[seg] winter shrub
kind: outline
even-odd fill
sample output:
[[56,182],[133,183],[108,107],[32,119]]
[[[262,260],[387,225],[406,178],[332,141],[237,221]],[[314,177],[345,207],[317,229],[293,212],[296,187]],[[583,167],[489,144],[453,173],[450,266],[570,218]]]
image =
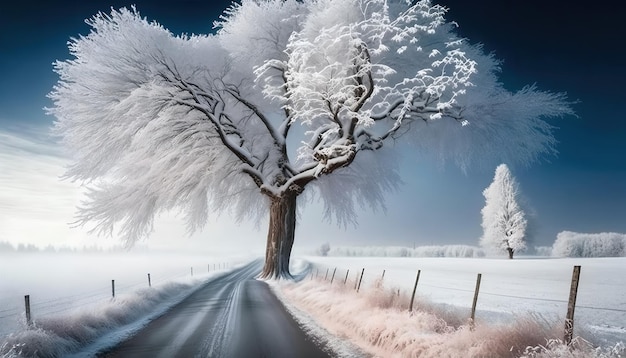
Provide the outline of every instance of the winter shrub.
[[592,234],[563,231],[557,235],[557,238],[552,248],[552,256],[559,257],[619,257],[626,256],[626,234],[614,233],[600,233]]

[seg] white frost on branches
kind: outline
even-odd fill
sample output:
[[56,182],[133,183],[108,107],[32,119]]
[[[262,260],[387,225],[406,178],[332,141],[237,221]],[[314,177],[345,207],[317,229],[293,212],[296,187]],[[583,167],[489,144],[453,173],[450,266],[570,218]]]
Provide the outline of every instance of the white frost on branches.
[[557,238],[552,247],[552,256],[559,257],[626,257],[626,234],[610,232],[596,233],[580,233],[568,231],[563,231],[557,234]]
[[218,32],[208,35],[176,36],[160,25],[142,18],[135,8],[99,13],[87,22],[93,28],[88,35],[72,39],[69,45],[72,59],[54,64],[60,79],[50,95],[55,105],[48,111],[56,116],[55,129],[76,159],[66,176],[88,184],[91,191],[79,211],[78,224],[93,222],[98,233],[120,233],[130,244],[150,233],[155,215],[164,210],[179,210],[186,217],[190,232],[202,227],[210,213],[230,211],[238,218],[266,216],[268,201],[290,191],[307,195],[307,201],[322,200],[328,217],[344,224],[355,222],[359,207],[384,208],[384,193],[399,186],[395,139],[414,144],[417,153],[431,154],[444,161],[451,160],[464,168],[476,162],[497,160],[531,162],[555,151],[552,128],[544,119],[573,113],[563,94],[546,93],[530,86],[516,93],[507,92],[497,80],[499,62],[454,33],[455,24],[444,21],[445,8],[426,1],[358,0],[275,0],[261,1],[245,0],[232,4],[215,24]]
[[521,194],[518,183],[512,175],[506,164],[501,164],[496,169],[493,181],[483,192],[486,202],[481,212],[483,220],[482,222],[483,234],[480,240],[480,244],[483,248],[498,252],[505,252],[510,251],[510,257],[512,258],[514,252],[524,251],[527,247],[527,229],[528,223],[527,216],[521,205]]

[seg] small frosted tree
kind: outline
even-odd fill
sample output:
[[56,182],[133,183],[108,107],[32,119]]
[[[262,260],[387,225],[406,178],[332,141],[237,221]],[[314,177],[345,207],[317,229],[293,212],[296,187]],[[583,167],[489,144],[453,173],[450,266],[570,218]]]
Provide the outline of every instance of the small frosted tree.
[[493,181],[483,192],[486,203],[481,211],[482,217],[482,221],[483,235],[480,240],[481,246],[492,251],[506,251],[510,259],[513,259],[514,253],[524,251],[527,247],[528,224],[527,215],[522,206],[519,185],[511,173],[506,164],[501,164],[496,169]]
[[190,233],[203,227],[210,213],[228,211],[237,219],[270,217],[263,277],[289,277],[289,260],[294,239],[299,204],[321,199],[328,219],[343,225],[355,223],[359,208],[384,208],[384,194],[399,187],[397,139],[413,145],[416,152],[433,154],[442,160],[450,160],[464,168],[481,159],[531,162],[544,154],[554,153],[553,129],[544,119],[572,112],[564,96],[527,87],[511,94],[496,80],[500,62],[455,34],[455,24],[444,21],[445,8],[426,1],[346,0],[244,0],[232,4],[216,24],[216,34],[175,36],[158,23],[146,21],[134,8],[97,14],[87,22],[93,29],[88,35],[72,39],[69,46],[72,59],[54,64],[60,79],[50,95],[55,105],[48,111],[56,116],[55,131],[76,157],[66,176],[89,184],[89,192],[78,213],[78,224],[94,223],[94,232],[120,235],[129,245],[150,234],[156,213],[174,209],[184,214]]
[[318,255],[323,256],[328,256],[328,254],[330,251],[330,245],[328,242],[323,244],[317,250]]

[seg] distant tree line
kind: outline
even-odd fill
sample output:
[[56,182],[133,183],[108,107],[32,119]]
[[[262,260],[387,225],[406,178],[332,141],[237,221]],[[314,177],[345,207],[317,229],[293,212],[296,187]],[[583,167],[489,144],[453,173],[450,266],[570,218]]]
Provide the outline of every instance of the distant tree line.
[[[530,255],[553,257],[557,258],[562,257],[626,257],[626,234],[610,232],[596,233],[580,233],[568,231],[559,232],[555,241],[552,246],[537,246],[531,249]],[[316,250],[315,254],[322,256],[357,257],[483,257],[487,255],[482,248],[466,245],[432,245],[412,247],[392,246],[335,246],[331,248],[330,243],[325,243]]]
[[555,257],[626,257],[626,234],[608,232],[591,234],[587,233],[579,233],[567,231],[563,231],[558,234],[555,242],[552,247],[551,255]]
[[[81,247],[58,246],[49,245],[42,247],[29,243],[20,243],[16,245],[6,241],[0,241],[0,254],[5,253],[100,253],[123,252],[129,251],[122,246],[116,246],[104,248],[94,245],[89,246],[85,245]],[[144,250],[143,248],[138,247],[133,249],[133,251]]]
[[327,242],[316,250],[317,255],[322,256],[361,257],[484,257],[486,253],[480,248],[467,245],[437,245],[419,246],[414,248],[398,246],[347,246],[331,247]]

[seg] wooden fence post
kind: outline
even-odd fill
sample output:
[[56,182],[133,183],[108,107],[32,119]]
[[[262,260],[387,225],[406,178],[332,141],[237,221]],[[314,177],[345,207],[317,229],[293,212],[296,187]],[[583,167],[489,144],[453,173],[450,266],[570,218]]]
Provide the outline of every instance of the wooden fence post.
[[475,291],[473,299],[470,321],[470,328],[472,329],[474,328],[475,314],[478,296],[480,287],[482,273],[478,273],[477,276]]
[[337,268],[335,266],[330,283],[332,285],[336,272]]
[[329,272],[329,268],[327,268],[324,280],[325,280],[326,282],[327,278]]
[[191,267],[191,272],[190,270],[191,274],[191,277],[193,277],[193,267]]
[[363,267],[361,274],[358,284],[357,290],[357,294],[359,292],[363,276],[364,272],[364,268]]
[[418,270],[417,275],[415,281],[414,287],[410,303],[409,312],[412,312],[416,290],[420,276],[421,272],[421,270]]
[[115,296],[115,280],[111,280],[112,294],[112,298],[116,297]]
[[25,295],[24,297],[25,301],[25,313],[27,326],[30,327],[32,326],[31,310],[30,305],[30,297],[29,295]]
[[147,275],[148,279],[148,284],[150,288],[151,286],[151,276],[149,272]]
[[569,299],[568,304],[567,314],[565,322],[565,327],[564,340],[567,345],[571,344],[573,336],[574,324],[574,314],[576,302],[578,286],[580,274],[581,266],[574,266],[571,283]]
[[344,281],[344,287],[345,285],[346,284],[349,272],[349,269],[347,269],[346,275]]

